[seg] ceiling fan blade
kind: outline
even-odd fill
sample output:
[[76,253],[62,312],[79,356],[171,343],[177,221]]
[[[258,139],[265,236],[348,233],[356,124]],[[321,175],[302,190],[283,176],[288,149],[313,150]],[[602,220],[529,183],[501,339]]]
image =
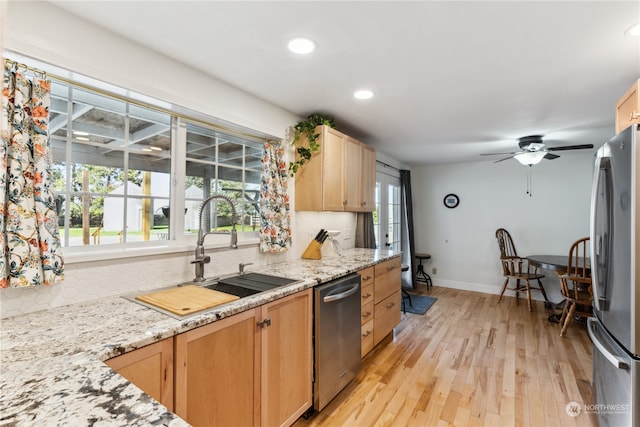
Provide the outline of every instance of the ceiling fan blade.
[[500,153],[487,153],[479,154],[482,156],[499,155],[513,155],[517,153],[515,152],[504,152]]
[[551,147],[547,148],[547,151],[562,151],[571,150],[586,149],[590,149],[594,148],[594,144],[585,144],[581,145],[562,146],[558,147]]
[[560,157],[561,156],[550,153],[547,153],[544,157],[544,159],[552,160]]
[[513,156],[509,156],[511,157],[507,157],[493,162],[493,163],[497,163],[513,158]]

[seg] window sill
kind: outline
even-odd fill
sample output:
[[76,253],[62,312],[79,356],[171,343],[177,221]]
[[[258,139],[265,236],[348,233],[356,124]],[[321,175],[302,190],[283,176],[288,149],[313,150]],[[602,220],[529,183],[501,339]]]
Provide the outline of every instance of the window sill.
[[[63,249],[64,257],[64,261],[66,265],[77,263],[124,259],[129,259],[135,257],[151,257],[161,255],[187,253],[193,252],[195,248],[195,243],[170,241],[166,241],[156,243],[148,242],[144,244],[133,246],[112,248],[100,247],[73,247]],[[228,249],[229,245],[228,241],[222,242],[214,241],[210,243],[205,243],[205,250],[221,250]],[[259,237],[253,237],[239,238],[238,245],[241,248],[259,244]]]

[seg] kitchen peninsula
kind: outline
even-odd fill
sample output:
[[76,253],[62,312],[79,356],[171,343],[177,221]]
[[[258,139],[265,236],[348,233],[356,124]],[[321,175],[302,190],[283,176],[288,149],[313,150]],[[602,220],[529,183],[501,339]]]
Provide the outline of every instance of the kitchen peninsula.
[[233,315],[399,256],[399,253],[384,250],[352,249],[344,252],[342,256],[317,260],[302,260],[260,267],[260,272],[296,279],[296,283],[229,303],[200,315],[178,320],[119,297],[113,297],[47,310],[3,320],[0,338],[2,363],[0,381],[0,425],[126,425],[130,426],[157,425],[179,426],[188,424],[108,367],[102,362],[111,358]]

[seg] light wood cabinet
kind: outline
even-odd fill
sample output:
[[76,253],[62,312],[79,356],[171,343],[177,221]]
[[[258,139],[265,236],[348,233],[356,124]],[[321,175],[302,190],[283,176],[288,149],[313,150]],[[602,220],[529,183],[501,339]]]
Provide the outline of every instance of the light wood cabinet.
[[401,258],[397,257],[378,264],[374,266],[374,346],[378,344],[384,337],[391,333],[393,329],[400,321],[401,317],[400,313],[401,295]]
[[616,115],[615,126],[616,134],[622,131],[633,124],[640,124],[640,78],[629,89],[618,101],[616,104]]
[[173,412],[174,369],[173,364],[173,338],[168,338],[108,360],[105,363],[129,381],[137,386]]
[[175,393],[175,413],[194,426],[210,426],[214,425],[227,426],[255,426],[260,425],[259,405],[254,402],[259,401],[260,383],[260,331],[257,325],[260,313],[259,309],[253,309],[175,336],[176,354]]
[[175,413],[195,426],[273,426],[290,425],[312,405],[312,293],[309,289],[176,336],[176,366]]
[[262,306],[262,320],[269,320],[269,325],[262,330],[262,351],[261,400],[262,426],[289,426],[313,405],[312,394],[313,357],[312,338],[312,323],[313,297],[311,288]]
[[[295,205],[297,211],[373,211],[374,207],[375,177],[375,150],[355,139],[327,126],[318,126],[315,132],[319,134],[318,141],[320,149],[312,154],[311,159],[301,166],[295,177]],[[303,136],[299,144],[307,144]]]
[[375,207],[376,168],[376,154],[375,149],[365,144],[361,144],[361,175],[362,179],[361,192],[361,211],[373,211]]
[[375,305],[374,321],[373,332],[374,330],[373,343],[375,346],[386,337],[400,321],[401,317],[400,313],[401,295],[400,289]]
[[362,358],[376,345],[386,337],[400,321],[401,287],[401,257],[397,257],[359,271],[362,279],[361,290],[361,352]]

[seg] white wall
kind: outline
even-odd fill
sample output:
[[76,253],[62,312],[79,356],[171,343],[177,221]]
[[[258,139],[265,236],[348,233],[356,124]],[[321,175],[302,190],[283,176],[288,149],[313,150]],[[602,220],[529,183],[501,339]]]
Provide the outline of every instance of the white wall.
[[[576,240],[589,234],[589,213],[593,155],[580,153],[564,155],[552,161],[545,160],[530,169],[513,160],[496,163],[490,161],[418,167],[412,170],[416,251],[431,253],[432,259],[426,262],[428,273],[437,267],[437,274],[430,274],[437,285],[498,294],[503,282],[495,233],[496,228],[506,228],[512,235],[519,255],[544,254],[567,255],[571,244]],[[546,272],[545,287],[556,302],[560,299],[559,284],[554,272]],[[456,193],[460,199],[459,207],[449,210],[443,204],[443,197],[449,193]],[[527,174],[530,174],[532,197],[527,194]]]
[[[4,49],[165,101],[173,103],[220,119],[283,139],[287,138],[290,129],[300,118],[277,106],[207,76],[167,57],[157,54],[107,31],[95,27],[46,2],[3,2],[2,40]],[[108,261],[73,263],[65,266],[65,279],[62,284],[49,287],[0,290],[0,314],[2,318],[94,299],[179,283],[193,278],[192,250],[179,253],[157,256],[148,256]],[[212,253],[212,262],[205,267],[206,275],[228,274],[237,271],[238,262],[254,262],[250,269],[256,269],[263,265],[300,257],[309,241],[320,228],[355,231],[355,215],[347,213],[297,213],[292,210],[294,244],[292,250],[284,254],[266,255],[259,253],[257,246],[246,247],[233,251],[223,250]],[[354,247],[353,231],[352,238],[341,241],[343,248]],[[324,246],[323,256],[333,256],[328,244]],[[293,181],[289,189],[293,208]],[[288,149],[287,156],[292,156],[292,149]]]

